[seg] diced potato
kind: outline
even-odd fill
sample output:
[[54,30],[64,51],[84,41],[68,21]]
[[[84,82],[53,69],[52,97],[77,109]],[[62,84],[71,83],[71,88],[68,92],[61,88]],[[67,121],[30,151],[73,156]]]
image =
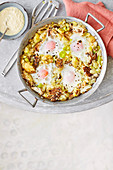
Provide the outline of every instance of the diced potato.
[[51,85],[49,85],[46,87],[46,91],[49,92],[49,90],[51,90],[55,87]]
[[86,85],[86,81],[83,81],[82,83],[82,87],[85,87]]
[[26,57],[24,60],[27,62],[29,62],[29,59]]
[[49,96],[47,95],[49,94],[45,93],[42,95],[46,98]]
[[90,80],[89,83],[91,84],[95,83],[96,79],[94,78]]
[[96,40],[93,44],[93,48],[99,47],[97,46],[98,44]]
[[33,79],[31,75],[25,71],[23,71],[23,75],[22,73],[23,78],[27,80],[30,84],[32,87],[33,83]]
[[96,61],[91,62],[93,63],[93,67],[96,68],[98,68],[98,65]]
[[65,95],[61,95],[59,99],[62,101],[65,101],[67,97]]
[[77,26],[78,24],[78,23],[74,21],[70,23],[74,24],[73,25],[73,26]]
[[64,20],[63,18],[62,24],[65,24],[66,22],[65,18]]
[[39,50],[39,48],[41,44],[41,42],[38,42],[37,44],[36,42],[35,49]]
[[75,88],[73,92],[74,97],[75,97],[79,96],[80,92],[80,89]]
[[41,39],[45,40],[46,36],[46,33],[45,32],[40,35],[40,39]]
[[85,86],[82,90],[81,88],[81,93],[84,93],[90,89],[91,89],[91,85],[89,85]]
[[59,28],[58,31],[61,35],[62,34],[66,31],[61,28]]
[[62,39],[64,43],[68,43],[69,41],[66,37],[65,38],[64,35]]
[[34,37],[34,42],[37,43],[40,41],[40,36],[37,32]]
[[97,70],[94,69],[90,70],[91,75],[92,74],[95,74],[97,72],[95,71]]
[[43,93],[46,89],[46,85],[43,85],[42,88]]
[[79,65],[79,61],[77,57],[73,57],[72,59],[72,63],[75,68]]
[[33,90],[37,92],[41,95],[43,94],[42,90],[40,88],[36,87],[32,87]]
[[58,22],[58,26],[59,24],[60,26],[65,24],[66,22],[66,20],[64,18],[63,20]]
[[91,35],[92,34],[88,33],[87,32],[86,37],[90,37]]
[[89,38],[90,42],[93,43],[96,41],[95,37],[91,35]]
[[[28,56],[25,55],[23,55],[22,58],[24,59]],[[23,59],[23,61],[24,61],[24,60]]]
[[44,61],[48,59],[48,56],[47,55],[43,55],[41,58],[41,60],[45,60]]
[[26,72],[31,73],[35,73],[36,72],[33,66],[28,62],[23,62],[22,64],[22,68],[25,69]]
[[94,77],[96,77],[97,79],[98,76],[97,72],[96,74],[95,72]]
[[67,30],[66,26],[62,28],[64,31],[68,31]]
[[62,23],[62,21],[60,21],[59,20],[58,25],[61,25]]
[[29,53],[29,49],[27,45],[24,50],[24,53],[28,54]]

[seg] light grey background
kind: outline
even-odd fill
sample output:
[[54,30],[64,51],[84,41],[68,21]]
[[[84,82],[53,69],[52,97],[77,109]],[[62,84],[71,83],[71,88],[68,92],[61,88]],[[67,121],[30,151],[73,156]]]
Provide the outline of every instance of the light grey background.
[[[23,108],[23,109],[28,110],[36,111],[46,113],[50,112],[63,113],[65,108],[61,107],[60,110],[56,107],[52,107],[40,102],[37,104],[36,108],[32,109],[22,98],[17,92],[19,90],[24,88],[24,87],[19,78],[16,63],[15,65],[5,78],[0,74],[0,102],[1,101],[8,104]],[[113,75],[112,77],[113,71],[113,66],[112,68],[113,63],[113,59],[110,58],[112,57],[108,57],[108,66],[106,75],[104,79],[104,80],[97,91],[96,91],[94,95],[87,99],[83,102],[76,105],[72,107],[66,107],[65,112],[66,113],[72,112],[85,110],[96,107],[103,104],[113,100],[113,91],[112,87],[113,81]],[[0,44],[0,73],[3,71],[4,67],[5,66],[12,55],[19,46],[20,43],[24,35],[22,37],[16,40],[6,41],[8,40],[3,40]],[[30,18],[32,10],[36,5],[38,1],[32,0],[28,0],[22,1],[24,0],[19,0],[15,2],[17,2],[21,4],[25,7],[29,14],[29,18]],[[58,12],[57,15],[66,15],[64,5],[62,1],[63,0],[59,0],[60,4],[60,7]],[[113,0],[103,0],[104,3],[108,9],[113,10],[112,1]],[[98,3],[97,2],[99,1],[94,0],[90,2]],[[6,1],[0,1],[2,2],[0,3],[4,2]]]

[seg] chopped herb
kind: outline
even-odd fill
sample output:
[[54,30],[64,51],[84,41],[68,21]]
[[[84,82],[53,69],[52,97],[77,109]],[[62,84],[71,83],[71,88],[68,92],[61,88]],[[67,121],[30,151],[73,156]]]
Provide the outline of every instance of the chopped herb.
[[41,83],[37,86],[40,88],[42,88],[42,83]]

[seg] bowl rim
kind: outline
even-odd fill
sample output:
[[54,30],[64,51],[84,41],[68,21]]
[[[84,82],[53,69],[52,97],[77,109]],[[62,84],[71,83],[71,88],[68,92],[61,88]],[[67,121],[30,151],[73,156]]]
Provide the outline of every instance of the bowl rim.
[[[24,34],[28,27],[29,23],[29,18],[27,10],[23,7],[20,3],[11,1],[5,1],[7,2],[0,3],[0,7],[5,4],[14,4],[14,7],[18,8],[22,13],[24,16],[25,21],[24,26],[20,32],[16,34],[11,36],[6,35],[2,38],[5,40],[14,40],[20,37]],[[23,11],[17,7],[20,6],[20,8],[24,9],[23,10]],[[6,8],[8,7],[4,7],[1,11]],[[4,34],[0,32],[0,35]],[[26,18],[25,16],[26,14]],[[26,22],[26,26],[25,24]],[[10,5],[9,6],[10,8]]]

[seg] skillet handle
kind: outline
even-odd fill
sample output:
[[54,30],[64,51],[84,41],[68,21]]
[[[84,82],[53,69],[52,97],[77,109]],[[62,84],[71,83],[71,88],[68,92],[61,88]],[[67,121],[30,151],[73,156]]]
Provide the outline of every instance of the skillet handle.
[[34,108],[36,105],[38,100],[35,96],[35,102],[33,104],[21,93],[28,91],[27,89],[22,89],[24,90],[19,90],[18,92],[30,105]]
[[103,27],[95,31],[99,32],[102,31],[105,27],[103,23],[101,22],[94,16],[90,13],[88,13],[85,20],[86,24],[87,23],[89,15],[90,16],[102,26]]

